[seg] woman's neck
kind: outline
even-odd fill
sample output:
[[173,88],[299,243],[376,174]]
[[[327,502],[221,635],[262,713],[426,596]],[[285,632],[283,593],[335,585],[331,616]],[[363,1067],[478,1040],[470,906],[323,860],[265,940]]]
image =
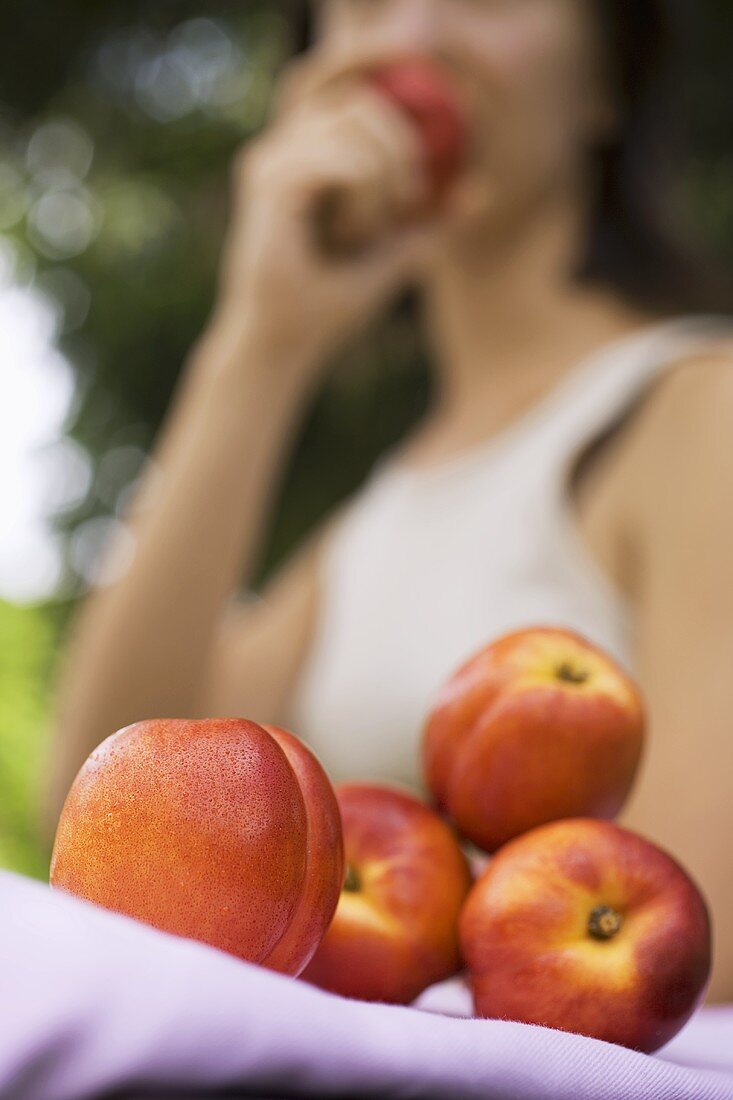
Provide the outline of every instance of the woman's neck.
[[537,217],[519,233],[454,244],[443,253],[426,288],[426,321],[436,352],[438,416],[459,418],[501,392],[509,409],[533,402],[578,360],[598,346],[652,320],[611,292],[578,283],[570,275],[577,265],[579,230],[577,214],[555,210]]

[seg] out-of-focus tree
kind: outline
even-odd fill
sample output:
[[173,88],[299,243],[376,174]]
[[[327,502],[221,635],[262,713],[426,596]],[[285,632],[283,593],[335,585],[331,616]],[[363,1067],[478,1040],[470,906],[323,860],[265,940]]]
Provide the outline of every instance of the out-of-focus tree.
[[[19,15],[10,65],[0,89],[6,150],[0,171],[5,184],[0,226],[16,245],[19,267],[60,305],[60,345],[77,373],[78,399],[68,432],[95,472],[87,495],[57,518],[66,535],[67,590],[77,594],[94,575],[96,556],[124,508],[169,400],[186,353],[206,320],[215,289],[216,266],[227,215],[229,164],[234,152],[264,121],[274,76],[292,46],[291,28],[277,6],[255,3],[70,4],[60,20],[49,5],[37,1]],[[375,345],[354,349],[314,410],[297,456],[262,569],[282,556],[323,509],[350,490],[365,473],[375,453],[389,443],[424,401],[425,384],[409,327],[397,321],[375,337]]]

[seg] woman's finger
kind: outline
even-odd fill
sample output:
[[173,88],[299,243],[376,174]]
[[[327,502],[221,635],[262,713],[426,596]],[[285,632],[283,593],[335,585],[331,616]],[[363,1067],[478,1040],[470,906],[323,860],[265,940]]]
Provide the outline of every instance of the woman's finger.
[[353,92],[340,108],[313,114],[306,127],[304,118],[291,119],[287,131],[281,131],[282,141],[294,150],[301,148],[310,150],[319,146],[333,150],[332,164],[342,164],[348,158],[356,158],[359,164],[368,164],[361,182],[364,187],[377,186],[394,212],[401,213],[420,208],[428,192],[428,183],[420,140],[413,126],[376,92],[367,89]]
[[375,299],[386,299],[400,289],[412,284],[417,285],[430,265],[437,243],[436,233],[431,226],[411,226],[387,239],[368,253],[353,270],[352,279],[359,282],[363,292],[365,287]]
[[342,110],[339,121],[345,135],[347,130],[372,150],[379,165],[381,178],[380,183],[385,190],[394,209],[401,213],[419,208],[427,197],[428,184],[421,141],[415,128],[408,119],[376,90],[365,88],[354,92]]
[[338,95],[346,87],[374,68],[394,62],[405,57],[405,51],[381,45],[356,43],[346,47],[334,48],[316,47],[303,57],[289,63],[284,69],[274,96],[274,118],[278,119],[293,112],[316,96]]

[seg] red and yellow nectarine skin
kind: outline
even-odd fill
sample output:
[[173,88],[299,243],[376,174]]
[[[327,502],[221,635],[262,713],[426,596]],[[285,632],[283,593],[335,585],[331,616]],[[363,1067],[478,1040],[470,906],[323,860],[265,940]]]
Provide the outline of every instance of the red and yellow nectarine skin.
[[455,822],[460,832],[485,851],[493,852],[513,837],[549,821],[580,815],[612,820],[621,809],[633,784],[642,753],[645,719],[640,695],[628,676],[607,655],[579,635],[563,629],[539,628],[512,633],[491,645],[469,660],[443,688],[425,726],[423,745],[425,778],[439,807]]
[[477,1015],[535,1024],[574,1032],[646,1052],[654,1051],[670,1040],[686,1022],[702,998],[710,970],[710,926],[705,902],[688,876],[672,858],[641,837],[610,823],[589,819],[558,822],[538,828],[503,847],[477,881],[461,914],[460,937],[469,970]]
[[241,958],[290,974],[298,974],[313,954],[335,911],[343,878],[343,852],[339,812],[332,787],[316,758],[292,735],[273,726],[266,729],[248,720],[228,718],[199,720],[150,720],[131,725],[105,740],[83,766],[69,794],[60,819],[51,864],[51,885],[179,936],[199,940]]
[[455,973],[460,967],[457,931],[458,915],[471,883],[467,862],[451,829],[439,817],[411,795],[393,788],[366,784],[346,784],[335,788],[343,821],[347,874],[334,920],[303,977],[311,983],[348,998],[409,1004],[428,986]]
[[462,106],[453,84],[441,68],[426,59],[410,58],[373,70],[369,75],[369,82],[404,112],[414,125],[421,139],[430,189],[428,204],[431,209],[438,207],[458,175],[463,163],[468,143],[467,127]]

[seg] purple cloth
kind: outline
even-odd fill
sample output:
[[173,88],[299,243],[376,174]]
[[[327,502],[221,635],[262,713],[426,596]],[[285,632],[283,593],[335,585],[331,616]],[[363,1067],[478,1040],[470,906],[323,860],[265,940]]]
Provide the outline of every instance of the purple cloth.
[[458,982],[430,992],[422,1000],[425,1011],[346,1001],[231,958],[205,946],[165,935],[10,874],[0,874],[0,1096],[7,1100],[82,1100],[111,1092],[148,1093],[160,1087],[174,1096],[212,1094],[224,1088],[243,1096],[378,1097],[478,1100],[733,1100],[733,1007],[703,1010],[660,1057],[650,1057],[577,1036],[506,1022],[452,1018],[434,1010],[460,1013],[466,1006]]

